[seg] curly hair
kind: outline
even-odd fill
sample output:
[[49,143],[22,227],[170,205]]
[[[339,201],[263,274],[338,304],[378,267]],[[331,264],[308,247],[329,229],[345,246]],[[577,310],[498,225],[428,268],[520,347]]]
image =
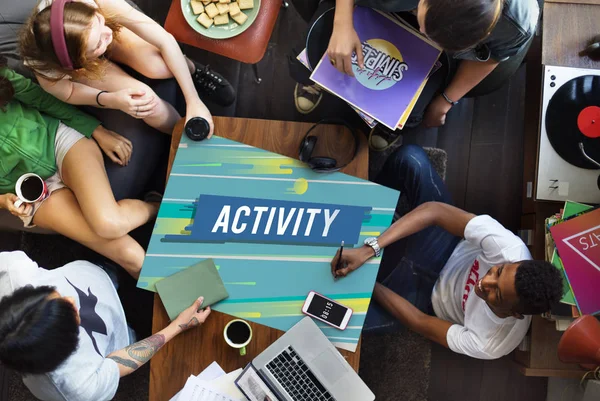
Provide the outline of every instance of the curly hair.
[[517,307],[517,311],[523,314],[528,315],[540,314],[549,311],[555,304],[559,302],[563,294],[563,279],[559,270],[551,264],[547,262],[538,260],[527,260],[520,263],[515,276],[515,286],[519,302]]
[[[5,77],[0,77],[0,110],[4,110],[4,108],[12,99],[14,95],[14,89],[11,82]],[[7,67],[7,60],[4,56],[0,55],[0,70]]]
[[[118,40],[118,34],[121,28],[113,16],[108,14],[101,9],[82,2],[70,2],[65,5],[64,12],[64,32],[69,56],[73,64],[74,70],[70,71],[62,67],[55,53],[51,38],[50,27],[50,20],[51,8],[47,7],[41,11],[35,9],[20,33],[19,40],[20,53],[37,75],[51,81],[58,81],[67,75],[82,76],[92,79],[99,79],[103,74],[107,65],[107,56],[92,59],[86,58],[86,49],[90,25],[98,12],[105,17],[106,24],[113,32],[114,40]],[[107,51],[109,54],[111,45]]]
[[40,374],[52,372],[70,356],[78,347],[79,326],[77,315],[72,305],[63,298],[49,298],[55,292],[55,288],[48,286],[35,287],[28,285],[16,290],[13,294],[6,296],[0,300],[0,363],[22,374]]

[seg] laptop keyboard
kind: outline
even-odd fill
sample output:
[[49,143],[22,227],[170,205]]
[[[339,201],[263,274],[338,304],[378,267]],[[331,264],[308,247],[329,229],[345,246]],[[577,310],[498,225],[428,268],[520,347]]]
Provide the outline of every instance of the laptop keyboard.
[[297,354],[291,346],[287,346],[282,352],[266,365],[267,370],[273,375],[294,401],[333,401],[335,400],[319,381],[304,362]]

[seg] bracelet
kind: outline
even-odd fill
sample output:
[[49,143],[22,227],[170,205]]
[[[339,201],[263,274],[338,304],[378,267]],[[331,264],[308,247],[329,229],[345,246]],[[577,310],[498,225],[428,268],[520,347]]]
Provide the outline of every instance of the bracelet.
[[442,92],[441,94],[444,99],[453,106],[454,106],[459,103],[457,102],[459,101],[453,101],[449,98],[445,92]]
[[106,107],[106,106],[100,103],[99,100],[99,96],[104,93],[108,93],[108,91],[103,90],[99,92],[96,97],[96,103],[101,107]]

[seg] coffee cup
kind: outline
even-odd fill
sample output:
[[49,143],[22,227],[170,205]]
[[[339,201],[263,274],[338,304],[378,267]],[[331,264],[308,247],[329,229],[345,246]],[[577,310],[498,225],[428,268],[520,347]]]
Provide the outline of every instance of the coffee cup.
[[223,332],[226,343],[231,347],[239,350],[241,356],[246,355],[246,347],[250,342],[252,338],[252,329],[250,325],[245,321],[240,319],[236,319],[229,322],[225,327]]
[[13,205],[18,208],[25,203],[34,203],[46,199],[49,194],[48,187],[42,178],[36,174],[32,173],[26,173],[19,178],[16,183],[15,188],[16,195],[19,199]]
[[196,141],[201,141],[207,138],[210,132],[210,126],[207,120],[201,117],[193,117],[186,123],[184,129],[185,133],[191,140]]

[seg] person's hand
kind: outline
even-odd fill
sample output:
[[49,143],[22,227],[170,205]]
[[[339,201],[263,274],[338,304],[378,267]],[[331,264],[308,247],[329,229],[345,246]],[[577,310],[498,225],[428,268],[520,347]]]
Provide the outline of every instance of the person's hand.
[[208,109],[202,101],[198,100],[199,101],[188,104],[186,111],[186,118],[185,122],[187,123],[191,118],[197,117],[201,117],[207,120],[208,124],[209,122],[210,130],[207,139],[211,138],[214,132],[214,124],[212,116]]
[[202,304],[205,297],[199,297],[192,305],[179,314],[177,318],[173,322],[181,331],[185,331],[190,328],[198,326],[205,322],[205,321],[211,312],[210,306],[202,309]]
[[13,215],[19,217],[26,217],[30,216],[33,211],[33,205],[28,203],[23,203],[19,208],[15,207],[15,203],[20,199],[16,195],[11,193],[8,193],[0,196],[0,206],[6,209]]
[[449,102],[444,99],[442,95],[437,95],[434,99],[428,106],[424,116],[424,122],[427,127],[438,127],[444,125],[446,119],[446,115],[452,106]]
[[351,55],[355,52],[357,56],[358,65],[362,70],[364,67],[364,62],[361,42],[352,24],[353,23],[335,24],[333,32],[326,52],[333,66],[339,71],[353,77],[354,75],[352,68]]
[[158,102],[154,95],[146,94],[146,91],[142,89],[135,89],[129,88],[107,94],[108,100],[106,104],[109,108],[118,109],[138,119],[142,119],[151,116],[154,112]]
[[129,163],[132,154],[133,146],[130,140],[118,134],[99,125],[93,132],[92,136],[104,153],[115,163],[121,166],[125,166]]
[[331,271],[334,278],[343,277],[356,270],[364,264],[369,259],[374,256],[374,252],[372,248],[368,246],[363,246],[356,249],[344,249],[342,253],[341,268],[336,270],[339,258],[339,248],[331,263]]

